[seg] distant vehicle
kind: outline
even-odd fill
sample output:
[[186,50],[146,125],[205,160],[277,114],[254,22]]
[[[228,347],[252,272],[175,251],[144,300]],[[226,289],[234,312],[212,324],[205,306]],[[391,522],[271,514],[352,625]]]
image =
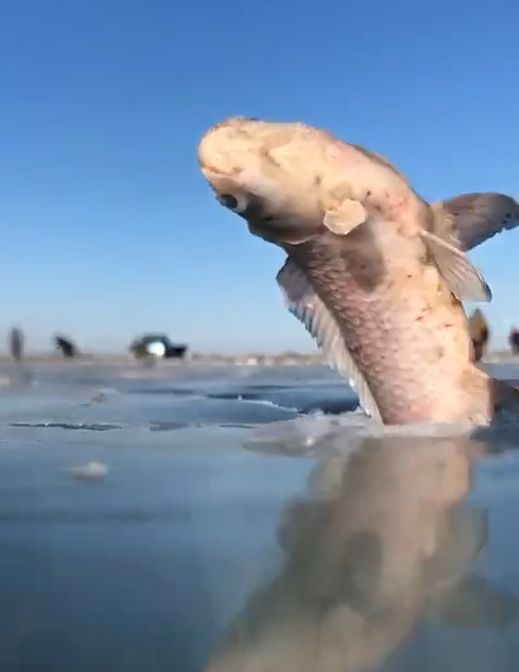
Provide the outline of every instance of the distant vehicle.
[[487,322],[481,310],[477,308],[469,319],[469,329],[473,347],[474,361],[480,361],[484,355],[489,338],[489,330]]
[[517,328],[513,327],[510,332],[509,337],[509,343],[511,347],[512,352],[515,354],[519,354],[519,331]]
[[24,342],[25,340],[24,335],[21,329],[17,327],[13,327],[10,331],[9,336],[9,348],[11,355],[15,361],[19,361],[23,358]]
[[71,340],[60,335],[55,335],[54,340],[57,349],[61,351],[64,357],[68,358],[72,358],[78,355],[78,349],[76,345]]
[[136,358],[150,357],[150,356],[163,359],[170,358],[183,359],[189,347],[184,344],[173,344],[166,335],[160,334],[147,334],[133,341],[130,346],[130,350]]

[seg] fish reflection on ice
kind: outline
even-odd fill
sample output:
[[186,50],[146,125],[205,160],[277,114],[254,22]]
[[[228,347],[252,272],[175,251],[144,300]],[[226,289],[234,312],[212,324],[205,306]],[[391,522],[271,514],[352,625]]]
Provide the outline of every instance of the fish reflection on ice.
[[513,619],[519,611],[517,598],[496,592],[484,579],[470,574],[470,565],[486,543],[486,519],[484,513],[464,501],[470,489],[472,466],[482,445],[468,438],[430,440],[416,437],[389,437],[384,440],[365,438],[358,450],[321,461],[309,479],[309,495],[286,506],[277,534],[286,556],[283,568],[271,583],[259,589],[250,599],[207,664],[206,672],[353,672],[377,669],[404,641],[408,641],[419,622],[433,618],[463,626],[500,625]]

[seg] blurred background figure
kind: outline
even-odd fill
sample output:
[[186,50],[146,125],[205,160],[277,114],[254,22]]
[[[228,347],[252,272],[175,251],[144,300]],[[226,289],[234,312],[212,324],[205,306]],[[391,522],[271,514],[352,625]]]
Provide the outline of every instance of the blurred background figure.
[[176,344],[172,343],[167,335],[159,334],[148,334],[136,339],[130,345],[130,350],[136,358],[150,357],[155,357],[158,359],[172,358],[183,359],[189,347],[184,344]]
[[515,354],[519,354],[519,330],[513,326],[510,332],[508,340],[512,351]]
[[69,358],[73,358],[77,356],[78,352],[77,346],[68,338],[66,338],[61,335],[56,335],[54,338],[55,345],[58,350],[62,353],[64,357]]
[[482,359],[485,353],[490,334],[487,322],[481,310],[477,308],[469,319],[469,330],[473,345],[474,359],[476,362]]
[[10,330],[9,335],[9,350],[12,358],[16,361],[20,361],[23,356],[25,336],[20,328],[15,326]]

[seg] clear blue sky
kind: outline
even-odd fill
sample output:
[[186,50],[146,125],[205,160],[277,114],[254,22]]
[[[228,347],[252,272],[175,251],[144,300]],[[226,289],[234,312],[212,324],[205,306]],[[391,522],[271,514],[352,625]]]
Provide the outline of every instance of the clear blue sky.
[[[53,330],[64,330],[87,348],[121,349],[142,330],[162,330],[202,351],[313,349],[304,329],[284,310],[274,278],[283,258],[282,252],[250,236],[241,220],[217,205],[198,171],[195,146],[207,126],[231,113],[314,123],[387,156],[431,202],[463,191],[498,190],[519,196],[519,5],[518,1],[389,0],[247,3],[240,0],[127,0],[13,0],[3,3],[0,21],[0,206],[2,240],[0,248],[0,331],[17,322],[26,330],[30,347],[47,349]],[[471,255],[487,277],[496,297],[488,310],[497,344],[502,343],[511,323],[519,320],[519,231],[491,241]]]

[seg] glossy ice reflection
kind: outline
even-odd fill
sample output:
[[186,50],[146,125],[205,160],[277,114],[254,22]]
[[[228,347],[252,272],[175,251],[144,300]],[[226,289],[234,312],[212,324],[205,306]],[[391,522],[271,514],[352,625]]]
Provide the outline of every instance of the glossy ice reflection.
[[[421,439],[406,437],[364,440],[355,452],[318,461],[310,476],[307,495],[287,506],[277,535],[284,552],[283,568],[273,580],[255,591],[233,623],[225,642],[206,668],[211,671],[258,670],[267,672],[280,669],[342,671],[386,669],[386,663],[395,669],[443,669],[443,648],[424,649],[423,631],[438,635],[441,627],[475,635],[478,629],[503,629],[513,624],[519,614],[519,599],[513,591],[475,570],[475,564],[487,546],[489,527],[487,510],[469,499],[475,460],[480,459],[484,447],[469,439]],[[411,668],[403,660],[420,642],[421,655]],[[460,666],[465,654],[454,652]],[[435,653],[441,653],[434,668]]]

